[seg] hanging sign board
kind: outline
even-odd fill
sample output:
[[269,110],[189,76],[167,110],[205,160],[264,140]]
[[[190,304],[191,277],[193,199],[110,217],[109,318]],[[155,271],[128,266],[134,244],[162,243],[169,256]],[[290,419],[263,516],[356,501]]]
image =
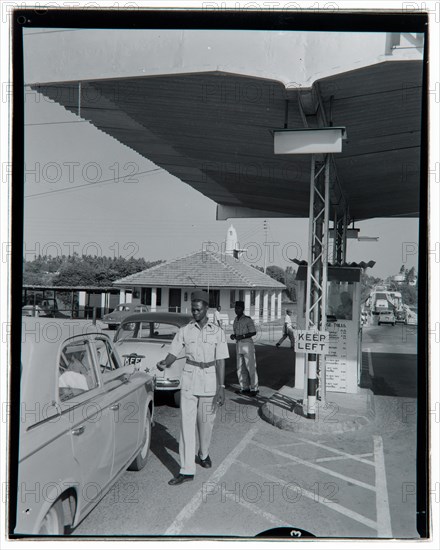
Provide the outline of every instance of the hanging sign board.
[[295,352],[307,353],[322,354],[328,355],[329,351],[329,332],[325,331],[307,330],[295,330]]

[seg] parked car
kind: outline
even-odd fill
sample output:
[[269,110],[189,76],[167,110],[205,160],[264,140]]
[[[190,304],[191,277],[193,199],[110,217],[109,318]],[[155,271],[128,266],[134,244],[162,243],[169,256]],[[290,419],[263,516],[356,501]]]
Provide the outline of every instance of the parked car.
[[380,313],[379,314],[378,325],[386,324],[390,324],[393,326],[395,326],[396,319],[394,314],[395,313],[389,310],[388,311],[384,311]]
[[136,313],[145,313],[149,311],[149,307],[145,305],[140,304],[126,303],[121,303],[110,313],[103,316],[102,321],[105,323],[107,323],[110,330],[117,329],[121,323],[127,316],[132,315]]
[[125,470],[141,470],[147,462],[151,437],[151,427],[154,410],[154,377],[130,365],[123,365],[108,335],[101,333],[89,333],[90,325],[79,325],[77,321],[64,321],[57,326],[55,319],[23,318],[23,340],[21,356],[21,376],[19,453],[16,534],[36,534],[59,535],[77,526],[106,493]]
[[180,327],[187,325],[194,318],[187,314],[162,312],[151,312],[127,317],[117,331],[114,338],[115,346],[124,361],[124,365],[139,364],[141,369],[145,369],[156,378],[155,391],[169,391],[173,392],[175,402],[178,407],[180,403],[180,390],[181,374],[186,362],[184,350],[179,356],[172,366],[160,372],[156,366],[157,362],[165,358],[167,354],[172,340]]

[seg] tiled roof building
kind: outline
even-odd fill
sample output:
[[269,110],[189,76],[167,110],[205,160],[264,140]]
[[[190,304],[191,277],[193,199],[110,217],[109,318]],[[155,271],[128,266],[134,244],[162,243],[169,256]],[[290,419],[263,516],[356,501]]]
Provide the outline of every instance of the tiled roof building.
[[232,316],[235,300],[244,300],[246,313],[264,321],[281,317],[281,295],[286,286],[230,254],[223,254],[206,251],[199,251],[180,258],[163,263],[143,271],[115,281],[114,285],[121,289],[132,290],[134,299],[151,306],[152,309],[176,311],[190,311],[190,292],[194,287],[210,290],[210,307],[222,306],[222,312]]

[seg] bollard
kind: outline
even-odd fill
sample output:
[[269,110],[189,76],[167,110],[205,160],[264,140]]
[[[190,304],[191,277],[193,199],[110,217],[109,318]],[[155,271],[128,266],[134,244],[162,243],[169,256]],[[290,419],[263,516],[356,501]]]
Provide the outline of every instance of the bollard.
[[317,384],[317,358],[316,354],[309,354],[308,365],[308,371],[307,388],[308,392],[307,413],[307,418],[315,419],[316,398]]

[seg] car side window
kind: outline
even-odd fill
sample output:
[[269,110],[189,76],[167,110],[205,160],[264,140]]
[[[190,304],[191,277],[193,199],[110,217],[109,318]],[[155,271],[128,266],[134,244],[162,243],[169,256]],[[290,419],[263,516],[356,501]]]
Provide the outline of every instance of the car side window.
[[137,338],[139,330],[139,323],[124,323],[120,328],[117,333],[116,337],[116,341],[119,341],[129,339]]
[[165,323],[144,322],[141,327],[140,336],[143,339],[155,339],[172,340],[179,329],[177,326]]
[[119,363],[116,358],[110,344],[107,340],[103,339],[96,339],[96,347],[99,364],[100,369],[103,374],[107,373],[111,373],[120,368]]
[[64,402],[70,399],[98,387],[98,381],[91,357],[91,351],[87,342],[82,339],[75,339],[64,345],[60,353],[58,383],[60,400]]

